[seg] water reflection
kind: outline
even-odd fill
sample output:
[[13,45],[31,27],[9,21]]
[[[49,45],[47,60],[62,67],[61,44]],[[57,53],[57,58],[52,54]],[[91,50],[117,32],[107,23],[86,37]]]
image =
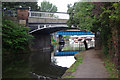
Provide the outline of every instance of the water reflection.
[[69,68],[75,61],[74,56],[54,56],[54,59],[56,59],[56,65],[59,65],[60,66]]
[[[71,47],[76,47],[68,44],[64,44],[66,45],[59,45],[54,47],[54,51],[53,52],[47,51],[36,51],[26,54],[21,54],[17,55],[19,54],[14,55],[16,54],[10,55],[4,55],[3,58],[4,56],[3,65],[3,77],[6,78],[39,78],[40,76],[52,78],[52,79],[55,78],[61,77],[65,72],[75,61],[73,54],[71,54],[73,55],[65,55],[67,54],[61,55],[55,55],[56,51],[58,53],[63,53],[61,52],[67,53],[65,52],[70,53],[73,51],[78,51],[79,52],[78,48],[79,46],[74,49],[74,48]],[[77,52],[74,53],[74,54],[77,53]],[[71,48],[68,48],[69,47]]]
[[53,61],[56,65],[69,68],[75,61],[74,56],[74,54],[78,53],[79,52],[80,52],[79,44],[70,44],[68,43],[64,45],[58,45],[54,47],[54,52],[50,54],[52,54],[51,59],[52,59],[52,63]]
[[[61,67],[61,66],[55,65],[56,60],[55,62],[52,61],[51,63],[51,54],[50,54],[50,51],[47,51],[47,52],[45,51],[45,52],[40,52],[40,51],[39,52],[32,52],[32,54],[30,58],[30,66],[31,66],[31,72],[34,73],[34,74],[32,74],[32,77],[36,77],[36,75],[39,75],[39,76],[45,76],[45,77],[56,78],[62,76],[66,70],[67,68],[66,67]],[[35,76],[34,74],[36,74]]]
[[[65,48],[71,46],[67,44],[64,45],[60,45],[54,46],[54,51],[50,53],[50,51],[40,52],[41,51],[36,52],[32,52],[32,56],[31,54],[30,59],[31,72],[36,74],[39,75],[50,77],[54,78],[61,77],[67,69],[68,68],[75,62],[74,55],[74,54],[79,52],[79,48],[75,48],[74,50],[71,50],[72,47],[75,47],[75,46],[72,45],[71,48],[66,48],[68,49],[64,50]],[[55,54],[60,54],[61,53],[64,55],[57,55]],[[76,47],[80,47],[77,45]]]

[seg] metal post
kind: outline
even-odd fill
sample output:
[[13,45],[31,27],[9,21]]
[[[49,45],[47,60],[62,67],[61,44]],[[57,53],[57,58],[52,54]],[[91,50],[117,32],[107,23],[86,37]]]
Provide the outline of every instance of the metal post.
[[40,29],[40,25],[38,25],[38,29]]
[[6,8],[3,8],[3,16],[5,16],[5,12]]
[[44,25],[44,28],[46,28],[46,25]]
[[79,52],[80,50],[80,40],[79,42]]

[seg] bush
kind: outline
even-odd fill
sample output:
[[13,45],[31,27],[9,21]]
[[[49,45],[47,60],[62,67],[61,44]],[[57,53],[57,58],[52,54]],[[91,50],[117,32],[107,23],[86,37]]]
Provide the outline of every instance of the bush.
[[103,48],[103,53],[106,55],[110,54],[108,52],[108,48],[109,47],[105,46]]
[[27,47],[28,49],[28,46],[29,40],[33,38],[33,36],[27,33],[30,28],[28,27],[24,27],[26,26],[20,25],[19,24],[12,22],[14,21],[8,20],[3,20],[3,24],[2,31],[3,32],[2,37],[3,51],[3,52],[7,52],[18,53],[20,51],[24,51]]

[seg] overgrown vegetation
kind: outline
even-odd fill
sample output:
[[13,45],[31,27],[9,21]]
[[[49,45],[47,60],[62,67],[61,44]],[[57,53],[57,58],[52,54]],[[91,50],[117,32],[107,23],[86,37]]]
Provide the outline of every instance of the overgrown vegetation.
[[106,57],[108,58],[104,58],[104,64],[106,68],[110,75],[109,74],[109,78],[118,78],[119,72],[118,74],[118,70],[116,70],[115,66],[111,61],[110,57]]
[[70,39],[70,35],[63,35],[63,38]]
[[72,64],[72,65],[65,73],[62,77],[63,78],[72,78],[75,77],[71,74],[76,71],[77,66],[81,63],[82,63],[83,59],[83,56],[84,52],[79,52],[81,53],[78,53],[74,55],[76,60],[74,64]]
[[68,6],[68,13],[70,14],[70,18],[67,23],[68,23],[69,26],[73,26],[72,25],[81,29],[81,30],[85,30],[90,31],[91,29],[93,20],[91,16],[90,18],[91,13],[91,9],[92,11],[93,7],[92,3],[86,3],[76,2],[72,7]]
[[[95,33],[97,38],[100,38],[102,43],[98,43],[101,44],[102,44],[102,48],[104,53],[106,56],[110,56],[113,61],[113,62],[117,68],[118,70],[118,67],[119,63],[120,63],[118,59],[119,53],[119,49],[120,49],[119,45],[120,41],[118,36],[120,35],[120,27],[119,29],[120,22],[119,24],[120,20],[120,2],[113,3],[113,2],[104,3],[100,2],[92,3],[85,2],[87,3],[81,2],[76,2],[73,6],[69,5],[68,6],[68,13],[70,14],[70,18],[67,23],[70,27],[72,26],[80,28],[82,30],[91,31]],[[100,34],[99,35],[96,33],[100,32]]]
[[53,37],[52,35],[51,39],[52,45],[58,45],[58,43]]
[[28,62],[29,59],[28,58],[30,54],[31,53],[27,54],[23,54],[26,53],[30,52],[29,47],[29,42],[32,38],[33,40],[33,36],[29,34],[28,33],[28,32],[30,28],[26,27],[22,25],[20,25],[10,20],[7,20],[3,19],[2,22],[3,23],[2,26],[3,24],[2,29],[2,51],[3,49],[2,59],[3,65],[2,63],[3,69],[2,74],[3,72],[3,78],[18,78],[23,77],[21,78],[26,78],[30,77],[28,73],[29,73]]
[[47,1],[44,1],[40,3],[42,4],[39,6],[39,10],[42,11],[43,11],[56,12],[57,10],[57,9],[56,5],[54,5],[51,3]]
[[30,73],[29,59],[30,53],[28,54],[18,54],[20,55],[16,54],[6,54],[8,55],[4,54],[2,56],[2,64],[3,62],[2,67],[3,65],[2,70],[2,78],[30,78],[30,76],[29,71]]
[[8,20],[3,20],[2,35],[2,39],[3,49],[3,53],[21,53],[25,51],[27,48],[28,50],[28,45],[29,41],[33,38],[33,36],[29,34],[28,33],[29,28],[21,25],[17,25],[19,24],[12,22],[14,21]]
[[5,8],[7,9],[5,10],[16,10],[18,8],[22,7],[27,8],[31,7],[31,10],[38,10],[39,9],[38,6],[37,2],[2,2],[2,7]]
[[57,9],[56,5],[54,5],[51,3],[47,1],[43,1],[43,3],[42,1],[40,7],[37,2],[3,2],[2,5],[5,10],[16,10],[16,9],[21,7],[25,8],[29,8],[33,11],[43,11],[56,12],[57,10]]

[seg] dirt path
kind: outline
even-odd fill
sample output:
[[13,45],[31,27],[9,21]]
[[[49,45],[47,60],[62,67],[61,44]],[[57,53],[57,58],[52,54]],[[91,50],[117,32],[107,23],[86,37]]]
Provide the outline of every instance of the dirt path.
[[107,73],[106,69],[103,64],[103,62],[98,55],[100,54],[98,53],[93,49],[89,50],[87,50],[84,55],[83,62],[84,63],[79,64],[79,66],[77,68],[76,72],[72,73],[73,76],[74,74],[74,78],[108,78],[109,74]]

